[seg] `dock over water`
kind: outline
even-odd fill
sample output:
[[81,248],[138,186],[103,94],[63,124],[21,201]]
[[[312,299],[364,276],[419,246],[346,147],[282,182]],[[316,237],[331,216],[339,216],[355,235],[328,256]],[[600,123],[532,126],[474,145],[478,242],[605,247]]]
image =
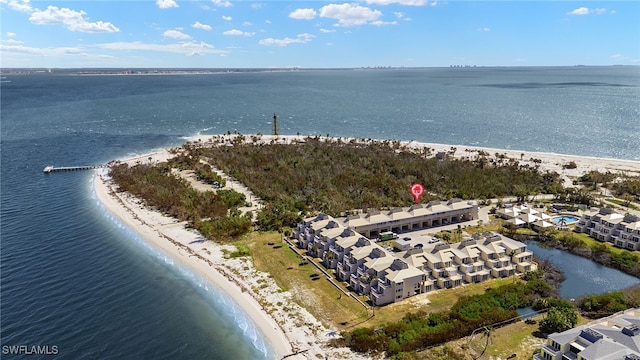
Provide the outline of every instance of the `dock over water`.
[[105,167],[107,165],[88,165],[86,166],[74,166],[62,167],[46,166],[43,171],[46,174],[53,172],[69,171],[88,170],[94,169],[101,168]]

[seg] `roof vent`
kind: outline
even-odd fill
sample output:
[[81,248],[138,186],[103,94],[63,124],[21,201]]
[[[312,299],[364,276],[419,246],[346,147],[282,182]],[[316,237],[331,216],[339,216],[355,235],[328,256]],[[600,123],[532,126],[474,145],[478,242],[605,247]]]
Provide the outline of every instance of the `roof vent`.
[[603,335],[595,330],[594,330],[590,328],[586,328],[581,331],[580,337],[581,337],[587,340],[592,343],[594,343],[599,340],[603,338]]
[[639,334],[640,334],[640,327],[639,327],[635,324],[628,326],[623,328],[622,333],[629,336],[635,336]]

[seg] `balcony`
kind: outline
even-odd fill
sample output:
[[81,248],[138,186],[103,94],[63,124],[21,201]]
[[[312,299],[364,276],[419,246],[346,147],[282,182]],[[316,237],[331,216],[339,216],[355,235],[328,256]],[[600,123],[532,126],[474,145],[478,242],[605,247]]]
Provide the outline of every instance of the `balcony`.
[[543,344],[542,349],[542,351],[546,352],[546,353],[554,356],[560,353],[560,350],[550,346],[547,344]]
[[459,271],[463,273],[471,273],[475,270],[473,265],[460,265],[459,267]]
[[388,290],[391,286],[392,285],[388,285],[380,280],[378,282],[378,287],[382,289],[381,292],[382,294],[387,288]]

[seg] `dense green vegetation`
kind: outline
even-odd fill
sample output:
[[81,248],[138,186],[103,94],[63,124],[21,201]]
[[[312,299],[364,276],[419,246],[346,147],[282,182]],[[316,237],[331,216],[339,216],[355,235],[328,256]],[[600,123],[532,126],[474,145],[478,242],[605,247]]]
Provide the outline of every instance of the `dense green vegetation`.
[[251,228],[251,215],[242,215],[236,208],[245,203],[244,195],[231,190],[219,191],[215,193],[210,191],[200,192],[192,188],[187,181],[171,173],[171,169],[168,163],[155,164],[157,165],[141,164],[130,166],[123,164],[113,165],[110,169],[110,175],[121,191],[129,192],[135,196],[144,200],[146,205],[153,207],[165,214],[183,221],[187,221],[204,236],[210,239],[229,240],[248,232]]
[[640,200],[640,176],[632,176],[621,174],[614,174],[610,172],[603,173],[596,171],[592,171],[585,174],[578,179],[577,182],[587,187],[595,189],[596,185],[600,185],[612,191],[615,195],[624,199],[626,198]]
[[430,153],[427,149],[416,150],[404,147],[397,141],[344,142],[340,140],[328,141],[307,137],[303,143],[291,145],[234,142],[233,146],[198,147],[194,145],[186,146],[183,161],[203,159],[245,184],[258,196],[267,202],[276,202],[291,211],[304,212],[312,210],[337,215],[353,209],[379,208],[411,205],[414,201],[408,190],[411,183],[421,181],[427,190],[421,201],[459,197],[465,199],[479,199],[510,195],[525,196],[537,193],[557,193],[563,190],[557,174],[539,171],[537,167],[522,165],[515,161],[496,161],[480,155],[476,160],[448,160],[440,161],[426,155]]
[[557,332],[562,332],[571,329],[577,324],[578,318],[578,311],[570,304],[567,306],[561,306],[549,308],[545,317],[539,324],[539,331],[544,334],[549,334]]
[[577,300],[577,305],[584,315],[594,318],[604,317],[626,309],[638,307],[640,306],[640,285],[623,290],[599,295],[591,295],[585,296]]
[[461,297],[449,311],[432,313],[428,314],[423,312],[407,314],[402,320],[384,325],[378,328],[359,328],[347,333],[343,333],[345,344],[355,351],[372,354],[385,352],[391,356],[404,352],[413,351],[469,335],[475,330],[480,328],[512,319],[518,316],[516,309],[523,307],[530,306],[542,297],[540,289],[544,295],[549,289],[548,284],[540,283],[541,271],[531,275],[529,281],[525,282],[520,281],[487,290],[484,294]]

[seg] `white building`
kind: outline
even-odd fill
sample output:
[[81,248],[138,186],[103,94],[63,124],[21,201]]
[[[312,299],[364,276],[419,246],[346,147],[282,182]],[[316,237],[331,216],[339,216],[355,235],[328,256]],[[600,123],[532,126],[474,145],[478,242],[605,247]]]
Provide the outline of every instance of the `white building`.
[[618,247],[630,250],[640,250],[640,218],[630,214],[623,215],[615,212],[611,209],[603,208],[598,211],[587,212],[583,214],[579,221],[575,226],[574,231],[584,233],[597,240],[603,242],[608,242]]
[[560,333],[555,333],[548,336],[547,341],[533,357],[533,360],[640,360],[640,308],[628,310]]
[[505,277],[536,269],[531,254],[522,243],[494,233],[479,234],[458,244],[451,245],[440,242],[429,241],[425,244],[415,244],[406,251],[395,253],[384,249],[374,241],[365,237],[350,227],[346,227],[325,213],[306,219],[294,229],[293,236],[297,241],[298,247],[306,250],[309,255],[322,259],[323,266],[334,270],[338,280],[348,283],[350,288],[358,294],[368,295],[373,305],[382,305],[399,301],[415,295],[431,291],[437,288],[451,288],[467,283],[481,282],[493,277]]
[[355,214],[342,219],[342,223],[369,238],[374,238],[383,232],[397,232],[417,230],[478,219],[478,204],[474,201],[464,201],[460,199],[453,199],[447,202],[432,201],[427,204],[416,204],[410,207],[405,208],[397,207],[385,212],[377,211],[370,211],[365,214]]

